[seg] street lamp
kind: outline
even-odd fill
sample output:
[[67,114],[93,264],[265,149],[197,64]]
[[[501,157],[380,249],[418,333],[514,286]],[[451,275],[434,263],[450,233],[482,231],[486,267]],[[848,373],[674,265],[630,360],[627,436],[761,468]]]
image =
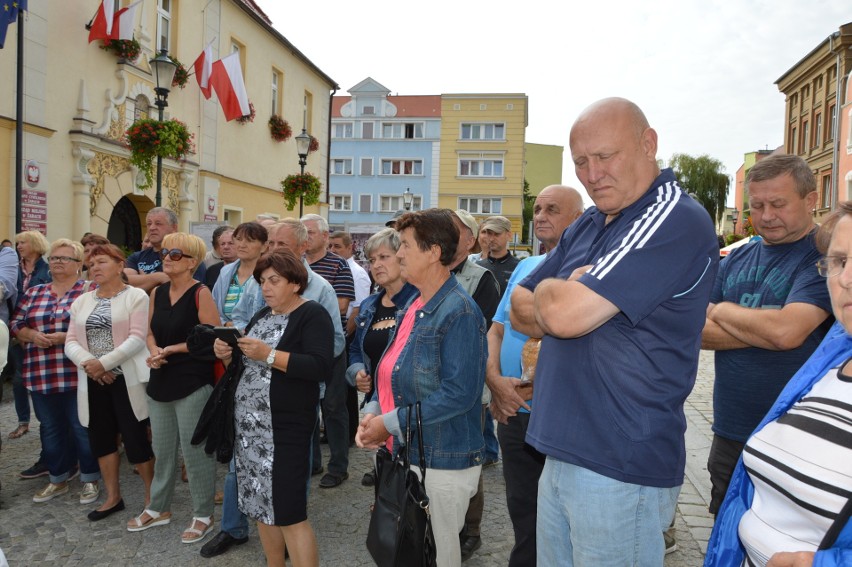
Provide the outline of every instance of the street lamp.
[[[299,157],[299,163],[301,170],[301,174],[304,175],[306,163],[306,161],[309,151],[312,138],[307,132],[305,128],[303,128],[300,134],[295,137],[297,149],[297,153]],[[303,198],[301,195],[299,200],[300,210],[299,216],[302,217],[303,213]]]
[[414,197],[410,190],[410,188],[406,188],[406,190],[403,194],[402,197],[404,210],[407,212],[411,210],[412,205]]
[[733,223],[733,233],[736,234],[737,224],[737,223],[739,216],[740,211],[736,208],[734,208],[731,213],[731,215]]
[[[166,49],[161,49],[160,53],[154,58],[149,60],[150,67],[154,75],[156,84],[155,91],[156,97],[155,104],[158,109],[158,119],[161,123],[164,118],[164,108],[168,106],[167,99],[177,67],[168,55]],[[162,175],[162,156],[157,155],[157,178],[155,200],[155,206],[161,207]]]

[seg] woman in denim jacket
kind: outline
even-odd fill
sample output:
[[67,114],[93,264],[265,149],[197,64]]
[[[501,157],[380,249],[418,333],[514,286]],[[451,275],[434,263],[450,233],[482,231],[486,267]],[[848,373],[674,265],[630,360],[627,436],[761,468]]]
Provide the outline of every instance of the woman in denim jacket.
[[484,445],[481,424],[481,398],[487,353],[485,321],[477,305],[450,274],[449,267],[455,253],[458,234],[451,211],[442,208],[404,214],[397,222],[401,244],[398,253],[403,277],[420,292],[397,314],[395,335],[375,369],[376,391],[367,405],[356,438],[359,447],[376,448],[381,444],[400,445],[408,418],[407,405],[422,402],[424,454],[420,454],[417,446],[411,447],[412,469],[416,470],[422,462],[428,470],[426,489],[429,495],[432,525],[437,547],[437,562],[440,567],[461,565],[459,537],[469,500],[475,493],[483,459]]

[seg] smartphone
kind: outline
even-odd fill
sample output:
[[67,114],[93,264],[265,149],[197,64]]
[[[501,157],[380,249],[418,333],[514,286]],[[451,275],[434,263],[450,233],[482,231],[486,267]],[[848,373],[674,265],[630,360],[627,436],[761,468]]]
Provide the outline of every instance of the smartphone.
[[226,327],[220,326],[218,327],[214,327],[214,332],[217,338],[225,342],[233,348],[237,348],[237,340],[245,335],[237,327]]

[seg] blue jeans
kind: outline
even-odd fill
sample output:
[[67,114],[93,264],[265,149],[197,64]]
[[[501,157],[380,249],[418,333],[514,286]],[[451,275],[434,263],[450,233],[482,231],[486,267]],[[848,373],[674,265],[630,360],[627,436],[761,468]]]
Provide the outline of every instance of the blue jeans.
[[90,449],[87,431],[80,423],[77,410],[77,390],[59,393],[47,394],[32,392],[33,407],[40,422],[41,435],[45,464],[48,468],[51,483],[61,483],[68,479],[71,468],[79,461],[81,482],[94,482],[100,479],[99,466]]
[[536,538],[537,560],[539,565],[559,565],[563,567],[586,567],[663,566],[665,547],[663,533],[669,526],[674,516],[680,487],[666,488],[650,487],[621,482],[601,475],[584,468],[548,457],[539,482]]
[[247,538],[249,529],[246,515],[241,512],[238,507],[238,502],[237,481],[235,471],[235,461],[233,457],[229,464],[229,470],[225,477],[221,526],[221,531],[225,532],[237,539]]
[[9,347],[10,362],[14,364],[14,371],[12,379],[12,385],[15,409],[19,424],[28,424],[30,421],[30,411],[29,392],[23,384],[22,370],[23,358],[23,351],[20,345],[16,344]]

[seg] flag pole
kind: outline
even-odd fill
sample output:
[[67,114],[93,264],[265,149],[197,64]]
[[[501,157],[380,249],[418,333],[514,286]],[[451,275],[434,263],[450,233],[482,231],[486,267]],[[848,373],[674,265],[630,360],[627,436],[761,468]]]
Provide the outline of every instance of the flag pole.
[[16,234],[22,232],[22,225],[21,218],[23,166],[22,158],[23,152],[23,107],[24,65],[23,60],[24,38],[24,15],[19,11],[18,16],[17,43],[17,65],[16,122],[16,127],[15,184],[15,212]]

